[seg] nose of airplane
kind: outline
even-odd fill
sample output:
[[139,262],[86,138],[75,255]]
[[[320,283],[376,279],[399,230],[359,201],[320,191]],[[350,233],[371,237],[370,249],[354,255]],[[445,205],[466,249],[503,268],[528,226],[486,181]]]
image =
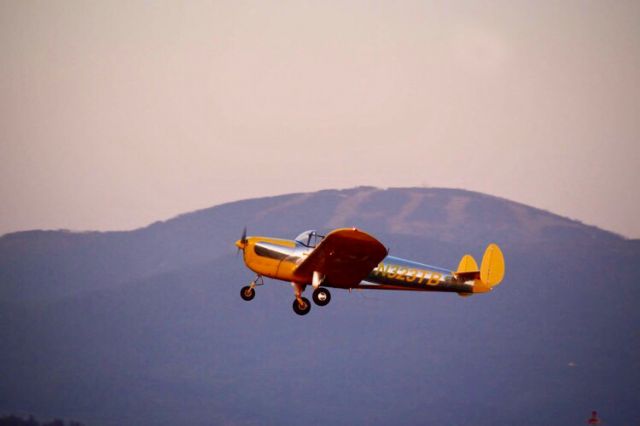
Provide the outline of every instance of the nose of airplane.
[[246,225],[243,230],[241,238],[235,242],[235,244],[238,248],[239,249],[243,249],[246,247],[247,243],[247,230]]

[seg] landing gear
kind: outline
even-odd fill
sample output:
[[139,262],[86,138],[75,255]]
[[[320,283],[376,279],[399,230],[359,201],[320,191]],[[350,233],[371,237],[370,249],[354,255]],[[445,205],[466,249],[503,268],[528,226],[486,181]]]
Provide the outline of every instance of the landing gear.
[[304,291],[307,285],[298,283],[292,282],[292,286],[294,289],[295,299],[293,302],[293,309],[296,314],[301,315],[305,315],[309,312],[311,308],[311,304],[308,299],[301,296]]
[[[311,302],[306,298],[301,296],[306,288],[306,284],[303,284],[292,282],[292,286],[294,290],[295,298],[293,302],[293,309],[296,314],[302,316],[308,314],[311,309]],[[246,301],[252,301],[255,297],[255,287],[265,284],[261,275],[257,275],[255,279],[247,286],[245,286],[241,289],[240,294],[241,298]],[[328,289],[320,287],[317,287],[313,292],[312,298],[316,305],[321,306],[327,305],[331,299],[331,295]]]
[[250,286],[246,286],[241,289],[241,290],[240,294],[242,299],[246,301],[248,301],[252,300],[255,296],[255,289]]
[[263,278],[261,275],[257,275],[255,279],[251,282],[249,286],[242,287],[240,294],[242,299],[246,301],[252,300],[255,296],[255,287],[264,284]]
[[293,302],[293,309],[295,313],[302,316],[307,314],[310,310],[311,308],[311,304],[308,299],[304,297],[299,297],[301,298],[296,298]]
[[331,294],[328,289],[320,287],[319,287],[314,290],[312,297],[316,305],[321,306],[325,306],[330,302],[331,298]]

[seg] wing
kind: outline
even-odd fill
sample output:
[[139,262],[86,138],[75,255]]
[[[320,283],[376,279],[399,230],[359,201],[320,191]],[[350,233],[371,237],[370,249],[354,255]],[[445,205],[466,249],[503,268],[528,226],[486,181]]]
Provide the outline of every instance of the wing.
[[296,268],[295,275],[306,283],[310,283],[314,270],[325,276],[325,281],[331,285],[348,287],[359,284],[386,256],[388,251],[378,240],[366,233],[353,228],[351,229],[338,229],[329,233],[321,242]]

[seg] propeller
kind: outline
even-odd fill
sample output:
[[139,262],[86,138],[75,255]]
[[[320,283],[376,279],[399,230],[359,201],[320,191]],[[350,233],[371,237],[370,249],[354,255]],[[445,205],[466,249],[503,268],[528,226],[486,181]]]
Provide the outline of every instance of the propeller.
[[243,229],[242,235],[241,237],[235,244],[237,247],[237,254],[246,247],[247,241],[247,229],[246,225]]

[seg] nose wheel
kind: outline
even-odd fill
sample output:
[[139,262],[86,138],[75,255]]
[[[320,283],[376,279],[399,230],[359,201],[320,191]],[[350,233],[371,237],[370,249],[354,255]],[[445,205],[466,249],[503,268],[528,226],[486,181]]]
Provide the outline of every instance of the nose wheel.
[[242,299],[246,301],[248,301],[252,300],[255,296],[255,289],[250,286],[246,286],[241,289],[241,290],[240,294]]
[[251,282],[249,286],[245,286],[241,289],[240,294],[242,299],[246,301],[251,301],[255,296],[255,287],[264,284],[263,276],[257,275],[255,279]]
[[312,297],[316,305],[321,306],[325,306],[330,302],[331,298],[331,294],[328,289],[320,287],[318,287],[318,288],[314,290]]

